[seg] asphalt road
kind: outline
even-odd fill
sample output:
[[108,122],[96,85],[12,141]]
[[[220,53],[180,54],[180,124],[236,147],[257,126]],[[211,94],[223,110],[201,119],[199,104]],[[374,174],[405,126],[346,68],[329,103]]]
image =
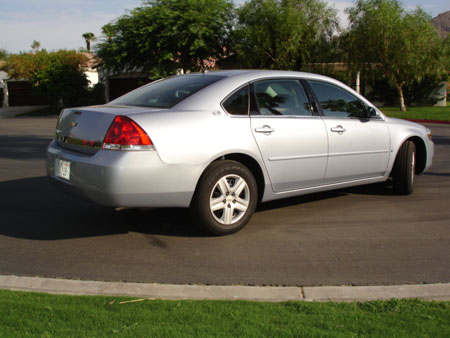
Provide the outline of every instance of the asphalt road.
[[285,285],[300,286],[323,285],[373,285],[450,282],[450,125],[427,124],[433,132],[436,149],[434,164],[430,172],[417,178],[415,194],[409,196],[397,196],[380,184],[306,196],[263,204],[248,225],[239,233],[225,237],[207,237],[191,224],[184,209],[131,210],[118,212],[67,195],[57,190],[46,178],[43,159],[46,146],[50,141],[56,122],[56,118],[16,118],[0,120],[0,275],[38,276],[80,279],[188,284],[253,285]]

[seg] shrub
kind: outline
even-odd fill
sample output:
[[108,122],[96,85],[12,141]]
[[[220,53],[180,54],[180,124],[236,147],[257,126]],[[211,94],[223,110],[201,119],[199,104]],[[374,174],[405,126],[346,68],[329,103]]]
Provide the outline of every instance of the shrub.
[[41,50],[33,53],[12,54],[8,56],[5,68],[10,78],[23,79],[27,79],[33,87],[34,96],[35,95],[47,98],[53,106],[71,106],[85,96],[88,87],[88,81],[84,72],[87,65],[87,59],[84,54],[68,50],[61,50],[49,53],[45,50]]
[[[416,82],[404,88],[404,95],[406,104],[413,106],[430,106],[435,104],[440,99],[438,95],[443,79],[442,77],[434,76],[426,76],[420,83]],[[381,79],[375,80],[372,84],[374,90],[367,95],[368,100],[382,102],[386,105],[390,106],[399,104],[398,94],[397,90],[389,86],[388,81],[382,77]]]

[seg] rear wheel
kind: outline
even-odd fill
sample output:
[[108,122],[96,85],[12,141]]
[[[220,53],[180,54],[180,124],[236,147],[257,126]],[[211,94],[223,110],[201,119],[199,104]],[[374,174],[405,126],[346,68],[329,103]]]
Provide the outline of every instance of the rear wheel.
[[415,171],[416,159],[416,155],[415,146],[414,142],[409,140],[404,143],[401,147],[397,155],[394,165],[392,179],[393,177],[393,183],[394,191],[398,194],[402,195],[411,194],[414,190]]
[[210,167],[207,168],[200,181],[191,206],[191,211],[196,222],[209,232],[216,235],[224,235],[233,233],[243,228],[248,222],[252,216],[256,207],[257,199],[257,185],[254,177],[250,170],[239,162],[227,160],[213,162]]

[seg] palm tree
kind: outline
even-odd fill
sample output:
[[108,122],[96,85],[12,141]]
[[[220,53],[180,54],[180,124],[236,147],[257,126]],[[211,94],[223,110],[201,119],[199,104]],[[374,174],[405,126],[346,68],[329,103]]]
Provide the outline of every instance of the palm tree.
[[106,36],[109,43],[111,43],[113,38],[115,34],[115,29],[114,27],[110,22],[102,27],[102,33]]
[[82,35],[86,42],[86,46],[87,52],[90,52],[91,42],[92,41],[94,41],[96,39],[94,33],[90,32],[87,32]]

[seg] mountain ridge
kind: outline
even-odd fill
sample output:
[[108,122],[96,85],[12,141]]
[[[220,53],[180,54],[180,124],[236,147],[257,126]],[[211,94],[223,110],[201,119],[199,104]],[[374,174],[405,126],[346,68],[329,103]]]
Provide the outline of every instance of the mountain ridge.
[[436,28],[438,31],[441,38],[445,39],[450,33],[450,10],[439,14],[434,18],[432,20],[433,24]]

